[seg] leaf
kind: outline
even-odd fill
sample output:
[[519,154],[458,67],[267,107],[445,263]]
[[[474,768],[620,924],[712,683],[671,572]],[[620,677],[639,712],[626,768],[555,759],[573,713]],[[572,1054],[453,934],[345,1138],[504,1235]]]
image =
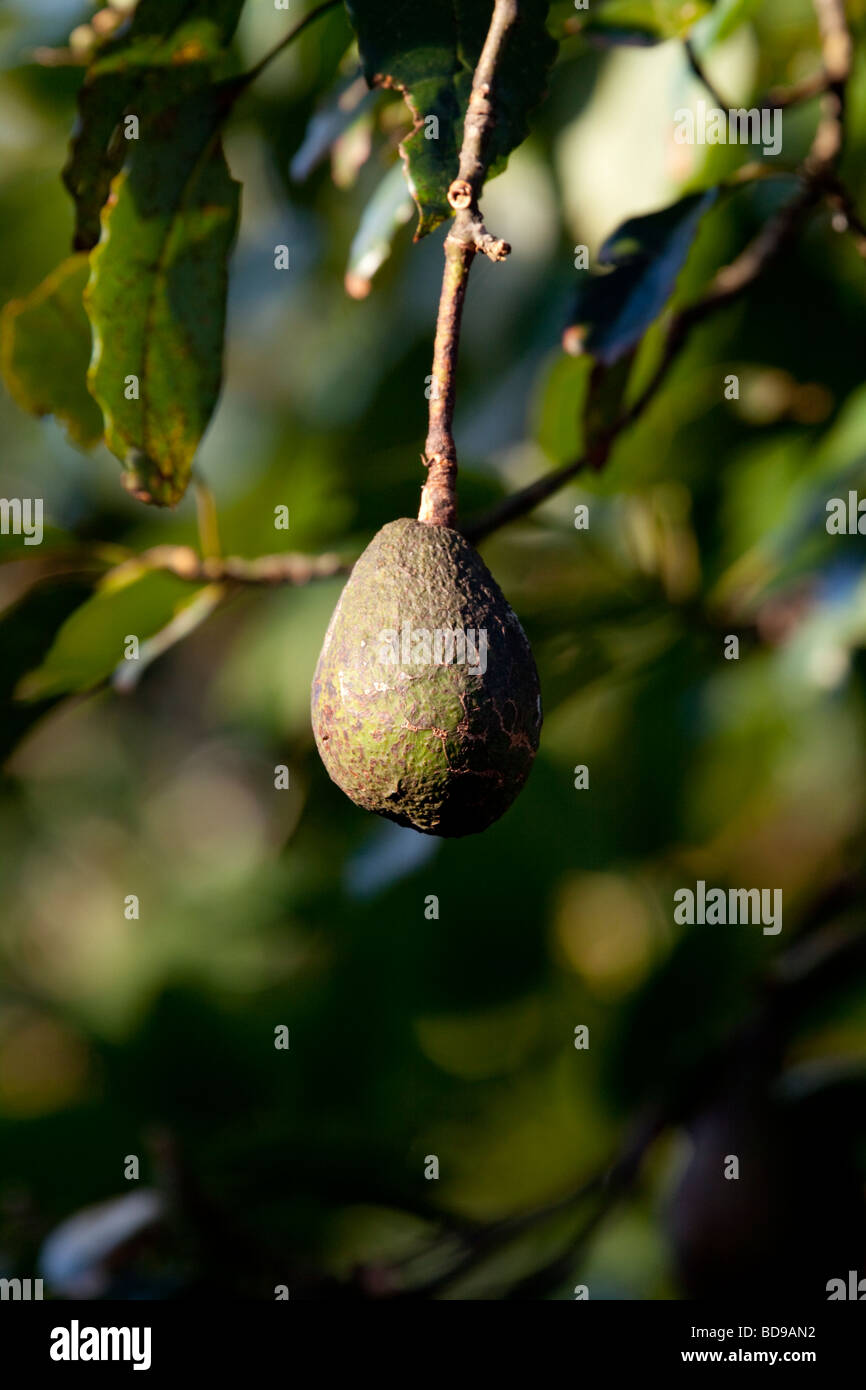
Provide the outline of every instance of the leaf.
[[109,676],[124,658],[124,641],[129,636],[137,637],[140,644],[164,627],[183,609],[196,600],[199,590],[174,576],[160,572],[142,572],[139,568],[120,586],[111,575],[104,581],[95,594],[74,611],[59,630],[41,665],[22,679],[16,690],[16,698],[29,701],[43,699],[91,689]]
[[102,416],[85,383],[91,354],[91,329],[81,300],[89,271],[86,255],[75,255],[64,261],[27,297],[7,303],[0,315],[0,370],[10,394],[23,409],[36,416],[52,415],[63,423],[72,442],[87,449],[102,438]]
[[[400,144],[409,186],[420,213],[416,239],[426,234],[451,215],[446,192],[456,173],[473,73],[485,39],[493,8],[491,0],[347,0],[349,15],[358,38],[364,72],[370,85],[398,87],[413,117],[414,129]],[[540,102],[557,45],[546,29],[547,0],[524,0],[517,23],[509,33],[494,87],[495,122],[486,151],[490,175],[501,172],[511,151],[525,139],[529,111]],[[437,126],[424,124],[435,117]]]
[[121,660],[115,668],[112,677],[113,688],[120,693],[127,694],[134,690],[142,676],[152,663],[172,647],[185,639],[212,615],[224,600],[228,587],[220,583],[213,583],[199,590],[191,600],[180,608],[169,622],[140,645],[139,656],[135,661]]
[[[102,218],[103,238],[91,257],[92,275],[84,300],[94,332],[94,353],[89,378],[90,389],[104,411],[107,445],[125,465],[124,485],[138,500],[173,506],[185,491],[196,449],[214,408],[221,384],[228,260],[236,232],[239,210],[239,187],[230,177],[219,137],[220,125],[233,85],[201,91],[153,120],[147,138],[135,143],[127,167],[116,177]],[[137,398],[127,398],[135,389],[129,378],[137,378]]]
[[78,95],[78,123],[70,145],[70,155],[62,177],[76,204],[75,248],[90,250],[99,239],[99,214],[108,196],[111,180],[122,166],[127,144],[120,125],[127,111],[138,115],[142,124],[155,111],[223,75],[225,52],[238,22],[244,0],[141,0],[129,26],[99,48]]
[[89,1206],[67,1217],[47,1235],[38,1256],[38,1267],[51,1288],[65,1297],[89,1299],[105,1291],[110,1281],[109,1270],[113,1261],[146,1231],[152,1230],[164,1217],[167,1199],[156,1189],[141,1187],[129,1193]]
[[291,160],[289,173],[293,181],[303,182],[322,161],[342,135],[364,114],[371,104],[372,94],[362,76],[358,73],[340,83],[317,108],[310,119],[302,143]]
[[583,411],[584,449],[588,456],[602,464],[607,455],[610,433],[616,426],[622,414],[634,358],[633,352],[627,352],[611,367],[599,361],[594,363]]
[[603,4],[592,3],[590,19],[579,30],[586,38],[603,45],[628,45],[643,46],[652,45],[671,39],[685,37],[695,23],[714,11],[713,0],[604,0]]
[[64,576],[57,581],[47,580],[34,586],[0,616],[0,646],[3,652],[3,660],[0,664],[0,696],[5,714],[0,724],[0,762],[5,762],[8,755],[50,706],[51,701],[37,700],[25,706],[13,703],[13,692],[22,677],[43,661],[60,627],[70,615],[88,597],[91,585],[72,576]]
[[579,356],[584,351],[609,366],[634,348],[668,301],[692,245],[700,221],[716,200],[718,190],[688,195],[667,208],[625,221],[601,247],[599,261],[614,268],[606,274],[585,274],[566,334],[570,351]]
[[397,162],[382,178],[365,208],[351,246],[345,280],[347,292],[354,298],[363,298],[369,293],[373,277],[390,256],[394,237],[400,226],[404,225],[412,215],[413,202],[407,191],[401,165]]
[[693,37],[701,53],[718,43],[723,42],[744,23],[750,20],[761,4],[763,0],[716,0],[711,12],[698,22],[694,30]]

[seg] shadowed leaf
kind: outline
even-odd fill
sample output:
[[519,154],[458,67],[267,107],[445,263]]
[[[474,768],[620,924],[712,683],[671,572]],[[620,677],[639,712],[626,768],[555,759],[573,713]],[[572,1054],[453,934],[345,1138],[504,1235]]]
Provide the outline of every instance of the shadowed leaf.
[[232,88],[215,88],[197,94],[178,107],[163,112],[152,124],[147,139],[136,143],[126,168],[116,177],[104,212],[102,240],[92,255],[92,276],[84,299],[94,331],[94,355],[88,384],[106,416],[106,443],[125,465],[124,485],[140,500],[173,506],[184,493],[197,446],[213,411],[220,391],[228,261],[235,235],[239,209],[239,186],[231,179],[219,139],[219,126]]
[[670,298],[702,218],[717,199],[716,189],[704,193],[689,195],[669,207],[624,222],[604,244],[599,253],[599,261],[614,268],[607,273],[594,275],[585,272],[566,336],[573,354],[587,353],[609,366],[635,347]]
[[[493,8],[492,0],[425,0],[347,0],[347,7],[358,37],[364,71],[370,85],[394,86],[402,92],[414,120],[414,129],[400,144],[411,192],[420,213],[415,239],[426,234],[452,214],[445,194],[456,174],[464,120],[474,71],[485,39]],[[547,0],[524,0],[498,68],[494,95],[496,119],[486,151],[491,175],[502,171],[511,151],[526,137],[528,114],[540,100],[557,45],[546,30]]]
[[60,264],[33,292],[24,298],[7,303],[0,316],[0,361],[3,378],[11,395],[23,409],[37,416],[53,415],[63,423],[71,440],[83,448],[93,446],[102,436],[102,416],[87,388],[86,379],[91,353],[91,333],[82,298],[89,271],[87,255],[75,255]]

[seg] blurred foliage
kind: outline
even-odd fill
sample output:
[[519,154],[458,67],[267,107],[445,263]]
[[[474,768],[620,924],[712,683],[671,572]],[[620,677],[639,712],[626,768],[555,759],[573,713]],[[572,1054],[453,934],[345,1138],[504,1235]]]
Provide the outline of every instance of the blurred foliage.
[[[536,768],[513,810],[482,837],[440,843],[365,817],[326,779],[309,733],[309,683],[340,581],[238,593],[146,667],[127,695],[109,684],[127,632],[151,639],[198,600],[197,586],[137,570],[130,558],[155,545],[198,545],[195,498],[158,513],[123,493],[107,450],[77,451],[62,425],[80,412],[62,396],[30,401],[59,418],[32,418],[2,392],[3,496],[44,498],[45,541],[31,549],[4,535],[0,576],[4,766],[0,795],[0,1274],[32,1275],[48,1233],[82,1208],[130,1194],[125,1156],[140,1156],[142,1184],[172,1196],[173,1217],[143,1223],[126,1208],[91,1220],[127,1242],[94,1290],[120,1297],[168,1297],[204,1291],[269,1298],[280,1281],[297,1292],[431,1250],[422,1277],[435,1287],[440,1229],[463,1233],[578,1189],[604,1166],[638,1116],[723,1050],[688,1123],[674,1118],[619,1207],[584,1240],[579,1205],[519,1230],[477,1258],[445,1296],[499,1297],[566,1253],[539,1295],[662,1299],[738,1285],[736,1258],[715,1251],[714,1213],[694,1213],[696,1164],[741,1143],[792,1201],[772,1215],[797,1289],[838,1274],[809,1221],[796,1264],[799,1209],[817,1210],[843,1174],[824,1223],[859,1242],[865,1161],[860,1072],[866,1063],[866,1003],[855,971],[774,1032],[775,1052],[747,1031],[768,979],[801,934],[858,925],[863,887],[837,902],[836,886],[863,873],[866,592],[862,537],[826,534],[826,500],[866,488],[866,274],[853,242],[821,211],[744,299],[697,328],[654,404],[618,442],[608,461],[484,543],[484,556],[525,626],[540,669],[546,717]],[[224,131],[227,162],[244,195],[230,282],[224,390],[195,462],[215,494],[224,553],[358,551],[384,522],[417,510],[442,233],[415,244],[391,172],[411,123],[396,92],[339,106],[360,65],[341,6],[311,25],[239,98]],[[809,0],[609,4],[597,20],[654,38],[638,46],[583,32],[571,3],[550,6],[560,54],[526,140],[483,194],[486,222],[514,246],[507,265],[475,264],[467,306],[456,417],[462,515],[469,516],[581,451],[589,364],[561,352],[579,282],[574,246],[597,251],[619,226],[712,189],[756,150],[675,144],[672,112],[705,97],[677,37],[688,30],[713,82],[738,106],[815,71],[821,59]],[[72,248],[76,210],[61,181],[82,73],[69,40],[95,13],[74,0],[7,1],[0,8],[0,302],[26,303]],[[688,304],[791,191],[775,179],[740,188],[708,207],[672,293]],[[784,930],[674,925],[673,891],[696,883],[783,889]],[[851,0],[857,48],[842,174],[861,204],[866,164],[865,5]],[[248,4],[217,77],[247,70],[286,33],[286,13]],[[785,113],[785,164],[805,155],[819,114],[816,100]],[[633,371],[648,377],[660,350],[657,323],[639,345]],[[49,374],[71,347],[39,319]],[[345,293],[346,268],[364,280],[365,299]],[[826,1143],[819,1162],[805,1137],[818,1122]],[[274,246],[291,246],[291,269],[274,271]],[[722,659],[727,633],[741,637],[740,660]],[[440,1181],[424,1180],[426,1155],[439,1156]],[[576,505],[590,505],[590,529],[574,529]],[[290,1028],[289,1051],[274,1049],[277,1026]],[[290,508],[290,531],[274,530],[279,506]],[[574,1049],[577,1026],[589,1026],[590,1048]],[[729,373],[740,377],[739,399],[723,395]]]
[[625,222],[600,248],[597,261],[608,272],[584,277],[578,289],[567,341],[605,365],[611,365],[637,346],[671,297],[702,218],[715,201],[717,190],[711,189],[702,194],[691,194],[669,207]]

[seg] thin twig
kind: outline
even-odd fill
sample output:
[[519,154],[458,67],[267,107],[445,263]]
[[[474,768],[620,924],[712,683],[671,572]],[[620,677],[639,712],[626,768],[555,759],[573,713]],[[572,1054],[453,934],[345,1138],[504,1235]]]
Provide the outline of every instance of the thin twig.
[[840,180],[836,180],[828,185],[827,200],[834,213],[832,224],[835,231],[850,233],[859,255],[866,260],[866,222],[859,214],[852,194]]
[[817,191],[805,190],[772,220],[735,261],[718,272],[705,295],[695,303],[676,312],[669,322],[659,362],[646,386],[629,408],[613,422],[603,439],[595,441],[592,453],[585,453],[509,496],[496,506],[461,529],[466,537],[475,544],[494,531],[529,512],[553,495],[583,471],[603,466],[617,438],[641,416],[655,397],[685,345],[693,328],[744,293],[758,278],[791,238],[802,214],[819,199]]
[[511,29],[518,19],[518,0],[496,0],[490,25],[475,72],[464,124],[464,136],[460,153],[457,177],[448,188],[448,201],[457,213],[450,234],[453,240],[472,246],[495,260],[503,259],[510,251],[508,245],[487,233],[479,208],[478,201],[487,170],[486,146],[490,132],[495,124],[494,95],[495,75]]
[[843,146],[847,82],[850,75],[853,57],[853,47],[843,0],[813,0],[822,44],[823,65],[828,81],[824,99],[824,113],[805,164],[806,172],[817,179],[827,172],[837,161]]
[[[408,1257],[402,1262],[390,1267],[389,1273],[398,1277],[388,1281],[393,1296],[409,1300],[432,1297],[481,1265],[499,1249],[524,1233],[568,1212],[595,1195],[607,1201],[608,1174],[616,1166],[612,1162],[609,1167],[593,1174],[577,1188],[541,1205],[463,1232],[448,1229],[443,1239]],[[406,1285],[412,1265],[442,1256],[440,1248],[455,1244],[455,1239],[459,1241],[459,1252],[447,1267],[420,1283]]]
[[647,386],[616,424],[615,431],[616,436],[630,426],[644,411],[660,387],[694,327],[742,295],[765,271],[791,241],[804,216],[818,201],[820,195],[816,189],[808,186],[778,212],[735,260],[719,270],[702,298],[674,314],[669,324],[661,359]]
[[452,430],[455,399],[455,380],[463,308],[469,274],[477,250],[498,261],[509,255],[510,246],[487,231],[477,203],[486,172],[485,149],[487,137],[495,121],[493,92],[495,73],[510,30],[518,16],[517,0],[496,0],[490,25],[475,72],[466,114],[457,176],[448,189],[448,200],[456,214],[444,246],[445,262],[436,329],[430,396],[428,432],[423,460],[428,472],[421,498],[419,521],[454,527],[456,520],[456,490],[457,456]]
[[449,238],[445,239],[445,262],[436,329],[430,395],[428,432],[425,446],[424,463],[427,469],[427,480],[422,490],[419,517],[420,521],[453,527],[456,520],[456,490],[457,456],[452,430],[456,387],[456,372],[463,307],[474,250]]
[[[356,1278],[365,1297],[433,1298],[449,1289],[511,1240],[569,1211],[584,1200],[597,1195],[599,1202],[578,1234],[558,1256],[512,1287],[507,1298],[540,1297],[566,1279],[598,1227],[639,1180],[645,1159],[657,1140],[671,1127],[683,1125],[705,1106],[721,1078],[741,1066],[744,1057],[752,1059],[757,1041],[763,1041],[775,1056],[806,1014],[839,990],[862,978],[866,969],[866,932],[845,925],[839,918],[862,893],[862,878],[854,885],[845,879],[841,898],[825,891],[805,918],[813,930],[799,932],[791,945],[777,957],[761,980],[757,1003],[746,1018],[714,1048],[702,1055],[669,1092],[650,1098],[627,1129],[614,1157],[592,1177],[558,1199],[476,1230],[463,1239],[462,1253],[444,1270],[412,1288],[402,1288],[378,1270],[378,1285],[366,1284],[363,1269]],[[426,1252],[435,1256],[435,1245]]]
[[460,529],[474,544],[500,527],[528,513],[587,468],[603,466],[617,437],[641,416],[658,391],[683,348],[693,328],[741,296],[783,252],[808,215],[825,198],[832,200],[857,237],[858,250],[866,257],[866,225],[858,217],[851,198],[834,173],[844,140],[845,90],[851,68],[852,49],[843,0],[814,0],[821,36],[824,74],[824,109],[809,152],[799,173],[802,185],[794,197],[775,215],[737,258],[717,273],[703,298],[677,312],[670,318],[659,363],[645,388],[627,410],[613,422],[601,444],[595,443],[591,454],[584,454],[509,496],[492,509]]
[[276,58],[311,24],[323,14],[341,4],[343,0],[325,0],[304,16],[294,28],[290,31],[247,72],[240,77],[238,87],[245,87],[254,82],[264,69]]
[[825,70],[821,68],[816,72],[789,86],[772,88],[758,105],[763,108],[784,110],[812,99],[827,91],[830,81]]
[[192,547],[166,544],[153,547],[139,554],[131,552],[109,568],[113,578],[154,571],[169,573],[180,579],[193,584],[225,583],[235,586],[270,587],[277,585],[303,586],[317,580],[348,574],[352,565],[335,554],[309,555],[290,553],[260,556],[250,559],[233,556],[200,556]]
[[155,660],[187,637],[211,616],[222,603],[230,591],[230,586],[223,584],[211,584],[204,588],[162,628],[151,637],[142,642],[137,660],[122,660],[112,673],[111,682],[117,693],[128,694],[134,690],[144,673]]
[[[249,559],[235,556],[201,555],[190,546],[165,544],[153,547],[140,553],[118,545],[76,546],[49,552],[39,560],[45,577],[52,578],[62,573],[71,576],[96,574],[101,581],[110,572],[114,577],[155,571],[166,572],[191,584],[228,583],[234,586],[268,587],[280,584],[302,586],[317,580],[350,574],[352,562],[330,553],[315,555],[288,553],[260,556]],[[24,561],[14,556],[0,563],[0,575],[11,575],[13,585]],[[27,580],[26,572],[20,582]]]
[[301,586],[316,580],[349,573],[351,565],[335,554],[309,555],[290,553],[260,556],[250,559],[238,557],[200,556],[190,547],[175,545],[160,545],[132,557],[124,563],[130,567],[168,572],[183,580],[195,583],[229,582],[235,584],[266,587],[281,584]]

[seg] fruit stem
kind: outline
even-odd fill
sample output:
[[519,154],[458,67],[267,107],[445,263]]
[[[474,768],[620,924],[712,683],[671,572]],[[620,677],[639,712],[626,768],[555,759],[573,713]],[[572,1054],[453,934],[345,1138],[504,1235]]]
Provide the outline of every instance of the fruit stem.
[[478,250],[493,260],[502,260],[510,253],[510,246],[487,231],[477,203],[486,172],[484,145],[495,120],[492,93],[495,74],[509,31],[518,17],[518,0],[495,0],[490,26],[475,72],[465,119],[458,174],[449,187],[448,200],[456,215],[444,244],[445,261],[437,321],[429,399],[429,421],[424,460],[429,473],[421,495],[419,522],[456,527],[457,509],[456,489],[457,455],[452,429],[456,388],[455,382],[463,308],[471,265]]
[[423,489],[418,519],[424,522],[454,527],[456,522],[456,490],[457,458],[452,429],[456,387],[455,381],[461,323],[469,272],[475,251],[471,245],[462,245],[447,237],[445,244],[445,262],[435,338],[432,377],[430,384],[429,425],[425,448],[425,463],[429,472]]

